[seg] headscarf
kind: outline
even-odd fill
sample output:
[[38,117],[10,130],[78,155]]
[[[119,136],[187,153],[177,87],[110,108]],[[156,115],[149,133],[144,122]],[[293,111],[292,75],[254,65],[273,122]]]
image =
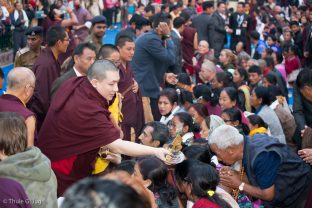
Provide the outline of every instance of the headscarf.
[[210,124],[208,134],[208,140],[210,136],[215,129],[220,126],[225,124],[222,118],[216,115],[210,115]]

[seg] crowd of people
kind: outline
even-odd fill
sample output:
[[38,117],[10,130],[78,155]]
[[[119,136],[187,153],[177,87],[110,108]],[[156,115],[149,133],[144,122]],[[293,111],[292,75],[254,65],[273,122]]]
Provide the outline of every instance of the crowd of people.
[[[308,208],[312,206],[312,8],[309,1],[285,0],[238,1],[232,9],[228,1],[176,0],[163,1],[75,0],[31,0],[11,3],[1,0],[0,5],[0,27],[1,39],[6,37],[8,25],[12,26],[13,40],[14,67],[6,77],[6,91],[0,98],[0,207],[59,207],[182,208],[271,207]],[[102,41],[107,30],[115,30],[120,19],[122,28],[117,33],[114,44],[108,44]],[[0,89],[3,85],[4,74],[0,69]]]

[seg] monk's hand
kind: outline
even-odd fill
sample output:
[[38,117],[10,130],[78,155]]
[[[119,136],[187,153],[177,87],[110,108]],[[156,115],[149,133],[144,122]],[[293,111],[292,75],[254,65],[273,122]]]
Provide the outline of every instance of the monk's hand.
[[227,187],[235,189],[239,187],[239,186],[242,182],[239,177],[239,174],[235,171],[225,171],[228,173],[224,174],[225,173],[221,174],[220,172],[220,180],[221,184]]
[[166,162],[166,156],[168,155],[172,155],[172,153],[168,150],[170,149],[160,148],[155,148],[154,155],[158,158],[165,162]]
[[120,154],[109,152],[107,152],[107,157],[106,155],[105,159],[115,164],[119,164],[121,163],[121,159],[122,159]]
[[165,76],[165,81],[170,84],[172,85],[176,85],[178,82],[177,75],[173,73],[166,73]]
[[133,93],[137,93],[139,89],[139,86],[137,82],[135,82],[137,81],[133,79],[133,83],[134,81],[132,89]]
[[310,164],[311,166],[312,164],[312,150],[311,148],[309,149],[303,149],[298,151],[298,154],[305,162]]

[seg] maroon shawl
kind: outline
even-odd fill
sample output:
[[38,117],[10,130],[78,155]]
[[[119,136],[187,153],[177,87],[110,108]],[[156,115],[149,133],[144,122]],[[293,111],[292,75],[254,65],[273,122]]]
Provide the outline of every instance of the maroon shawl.
[[119,130],[115,128],[109,118],[108,103],[106,99],[102,97],[90,83],[87,77],[76,77],[68,80],[61,86],[52,102],[45,120],[39,134],[38,146],[42,151],[46,155],[50,158],[52,162],[68,158],[73,156],[80,155],[97,150],[101,147],[113,142],[114,141],[119,138],[120,134]]

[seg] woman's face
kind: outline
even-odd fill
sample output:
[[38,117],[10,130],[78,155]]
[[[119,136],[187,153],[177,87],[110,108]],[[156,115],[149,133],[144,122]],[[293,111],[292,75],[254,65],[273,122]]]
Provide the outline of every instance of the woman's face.
[[228,58],[225,52],[226,51],[221,51],[219,58],[220,62],[224,64],[228,63]]
[[232,101],[226,92],[224,90],[220,93],[219,102],[220,106],[222,110],[229,108],[235,107],[236,103],[236,101]]
[[241,83],[243,80],[243,76],[242,78],[240,74],[237,69],[236,71],[235,69],[234,73],[233,78],[234,83],[237,84]]
[[139,181],[144,185],[144,187],[148,188],[151,184],[151,181],[149,179],[145,180],[144,179],[142,173],[140,172],[140,168],[138,162],[136,162],[134,169],[134,178],[135,178]]
[[259,108],[257,107],[261,106],[262,100],[261,102],[261,98],[260,100],[256,95],[255,91],[253,89],[250,99],[251,106],[255,107],[253,108]]
[[223,113],[222,112],[221,117],[225,123],[225,124],[229,125],[234,126],[234,125],[229,116],[227,113]]
[[177,116],[174,116],[170,123],[169,127],[170,135],[173,138],[175,138],[178,132],[179,133],[183,133],[180,135],[184,135],[185,132],[186,134],[184,127],[184,122],[183,124]]
[[192,117],[195,122],[195,123],[200,125],[204,118],[198,114],[198,112],[193,108],[195,107],[190,107],[188,111],[188,112]]
[[201,123],[201,126],[200,124],[201,129],[200,134],[202,138],[208,138],[209,134],[208,131],[209,133],[209,127],[207,125],[205,120],[204,119]]
[[200,41],[198,47],[198,51],[200,54],[204,54],[208,52],[209,50],[209,46],[207,42],[205,41]]
[[223,82],[219,82],[216,76],[212,79],[211,84],[213,89],[222,89],[223,87]]
[[169,97],[164,96],[160,96],[159,100],[158,101],[158,107],[161,115],[164,116],[170,113],[176,106],[176,104],[171,104],[168,98]]

